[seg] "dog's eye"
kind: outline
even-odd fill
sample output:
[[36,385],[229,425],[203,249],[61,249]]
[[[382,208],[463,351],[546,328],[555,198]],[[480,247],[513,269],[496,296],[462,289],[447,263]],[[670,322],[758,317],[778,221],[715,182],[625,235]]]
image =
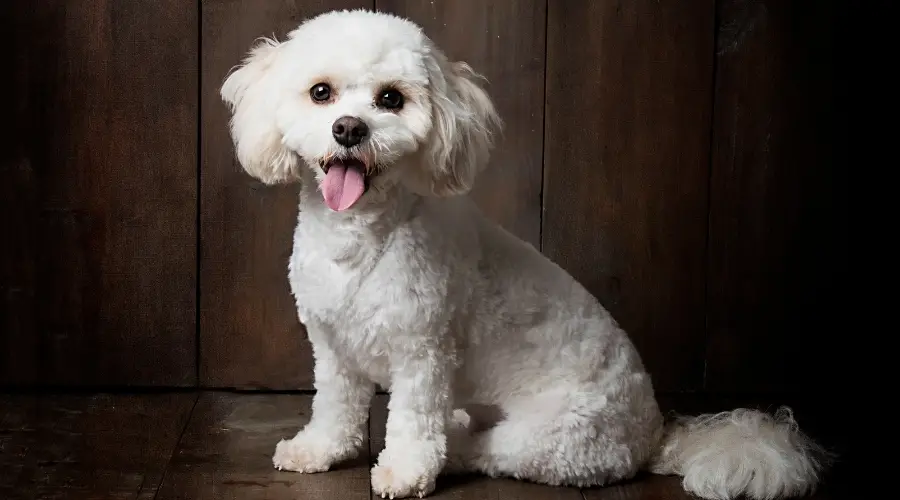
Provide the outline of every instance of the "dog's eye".
[[323,83],[319,83],[310,88],[310,95],[313,100],[317,102],[324,102],[330,99],[331,95],[331,87],[327,84]]
[[398,110],[402,108],[404,103],[404,98],[402,94],[395,89],[385,89],[379,93],[376,99],[376,106],[390,110]]

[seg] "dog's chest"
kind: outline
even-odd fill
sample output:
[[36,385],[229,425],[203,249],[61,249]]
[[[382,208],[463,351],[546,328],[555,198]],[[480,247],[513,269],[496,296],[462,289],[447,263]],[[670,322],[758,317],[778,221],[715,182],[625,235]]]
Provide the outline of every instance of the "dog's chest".
[[371,276],[378,273],[374,268],[380,254],[378,247],[365,242],[329,241],[327,236],[298,232],[289,266],[289,280],[296,303],[300,321],[307,326],[311,342],[326,343],[346,366],[351,366],[379,384],[385,385],[388,371],[387,348],[387,339],[378,321],[373,321],[384,307],[373,287]]
[[379,304],[371,299],[370,287],[355,274],[339,268],[331,268],[327,262],[317,262],[306,260],[306,265],[298,266],[292,264],[291,283],[296,299],[300,320],[306,325],[310,342],[327,345],[329,349],[340,361],[342,365],[362,374],[372,381],[387,387],[389,368],[387,337],[378,319]]
[[[295,298],[302,322],[314,320],[333,324],[357,315],[359,307],[365,305],[355,300],[364,281],[364,275],[368,269],[365,263],[369,255],[359,255],[360,265],[355,265],[351,263],[336,261],[319,249],[295,248],[289,266],[289,278],[292,292]],[[358,253],[369,254],[368,250],[361,248]]]

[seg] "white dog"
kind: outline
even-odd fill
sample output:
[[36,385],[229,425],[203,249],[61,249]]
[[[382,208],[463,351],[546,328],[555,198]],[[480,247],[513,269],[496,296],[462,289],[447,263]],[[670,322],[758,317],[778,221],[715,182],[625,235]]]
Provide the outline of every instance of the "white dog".
[[551,485],[600,486],[634,476],[640,470],[682,475],[685,489],[705,498],[733,498],[742,493],[758,499],[804,494],[814,489],[822,470],[821,449],[798,430],[788,410],[772,416],[749,409],[683,419],[664,427],[650,379],[632,342],[605,309],[567,273],[536,250],[485,218],[465,195],[488,158],[500,121],[476,74],[466,64],[450,62],[414,23],[390,15],[357,10],[328,13],[303,22],[283,43],[265,38],[225,80],[221,94],[232,110],[231,133],[242,168],[265,183],[300,182],[301,192],[289,277],[301,321],[306,327],[315,355],[315,394],[311,421],[294,438],[277,444],[273,461],[276,468],[308,473],[326,471],[335,463],[355,456],[363,441],[370,401],[377,383],[391,392],[385,447],[371,473],[372,489],[383,497],[425,496],[434,490],[439,473],[472,472],[519,478]]

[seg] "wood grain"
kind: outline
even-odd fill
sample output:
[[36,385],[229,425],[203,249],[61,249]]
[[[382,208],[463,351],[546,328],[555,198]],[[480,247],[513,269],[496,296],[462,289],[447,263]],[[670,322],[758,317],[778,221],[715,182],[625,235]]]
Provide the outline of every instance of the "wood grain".
[[205,0],[202,5],[202,56],[201,148],[200,379],[203,386],[249,388],[312,389],[312,356],[289,289],[287,268],[298,203],[297,192],[294,186],[267,187],[244,173],[237,162],[228,132],[228,110],[219,96],[219,90],[229,70],[242,60],[257,37],[274,35],[281,39],[306,18],[332,8],[372,7],[372,1],[352,0],[329,2],[318,0],[263,2],[248,0]]
[[[196,393],[125,395],[95,394],[0,395],[0,498],[9,499],[174,499],[285,499],[304,498],[330,500],[370,498],[369,466],[383,447],[387,396],[376,396],[371,417],[369,452],[324,474],[304,475],[273,470],[270,456],[279,438],[292,436],[310,417],[310,396],[205,392],[198,401]],[[837,468],[826,472],[822,488],[810,500],[833,500],[858,497],[861,463],[845,453],[850,443],[856,441],[864,414],[858,418],[833,410],[833,401],[811,397],[794,397],[777,400],[770,397],[679,395],[660,395],[661,409],[688,415],[744,407],[771,411],[779,404],[790,404],[801,427],[841,457]],[[441,478],[432,497],[463,500],[575,500],[583,497],[587,500],[687,500],[677,478],[641,474],[633,480],[613,485],[585,489],[551,488],[513,480],[496,480],[478,476]]]
[[[485,499],[510,500],[581,500],[582,496],[577,488],[556,488],[508,479],[492,479],[485,476],[442,476],[438,478],[436,489],[428,498],[447,500],[481,500]],[[383,450],[385,443],[385,428],[387,420],[387,412],[388,395],[379,394],[374,397],[370,412],[369,442],[372,464],[376,464],[378,455]],[[371,500],[380,500],[380,496],[371,493]]]
[[[582,492],[585,500],[694,500],[698,498],[687,493],[681,485],[681,478],[676,476],[659,476],[641,473],[635,479],[619,484],[596,488],[584,489]],[[844,495],[843,490],[829,486],[803,498],[807,500],[840,500],[857,497],[850,495]]]
[[[22,142],[2,176],[17,186],[16,209],[2,217],[22,217],[17,232],[26,235],[12,248],[12,266],[21,268],[4,294],[4,308],[16,310],[4,343],[16,349],[9,356],[25,367],[33,357],[40,370],[30,376],[24,367],[22,380],[59,385],[191,385],[195,383],[197,44],[198,14],[193,6],[180,0],[167,0],[148,4],[131,0],[56,2],[13,2],[20,22],[28,29],[26,46],[15,56],[18,117]],[[8,336],[35,339],[9,342]]]
[[479,177],[471,195],[487,216],[537,248],[540,244],[543,135],[543,113],[546,7],[545,0],[507,0],[499,1],[465,0],[449,2],[424,2],[416,0],[376,0],[377,9],[408,18],[422,26],[426,34],[453,60],[465,61],[488,79],[488,91],[505,124],[489,165]]
[[22,1],[0,1],[0,43],[9,49],[6,64],[9,72],[0,85],[0,102],[8,114],[9,123],[17,126],[4,127],[0,137],[0,234],[6,235],[0,249],[0,346],[0,384],[31,385],[38,380],[36,358],[38,342],[35,325],[35,277],[36,223],[39,213],[37,202],[36,173],[27,146],[27,135],[32,123],[32,112],[28,106],[32,98],[28,67],[30,53],[42,38],[30,36],[34,23]]
[[595,294],[632,336],[659,390],[681,390],[701,387],[704,357],[706,219],[714,22],[714,1],[643,0],[632,2],[579,1],[549,2],[548,25],[543,250]]
[[679,478],[674,476],[657,476],[644,473],[640,473],[637,477],[628,481],[602,487],[589,488],[582,491],[585,500],[695,500],[695,498],[684,491]]
[[304,474],[274,470],[271,457],[277,443],[281,438],[290,438],[306,424],[311,414],[311,396],[205,393],[201,397],[178,447],[157,498],[161,500],[182,499],[200,500],[247,499],[263,498],[274,500],[301,498],[355,500],[368,499],[370,490],[368,456],[365,451],[356,459],[336,466],[328,473]]
[[838,120],[834,112],[836,100],[832,61],[838,12],[832,2],[731,0],[720,2],[711,187],[709,256],[709,339],[706,386],[713,391],[828,391],[844,372],[833,368],[844,363],[845,355],[840,350],[849,327],[845,300],[848,277],[848,213],[843,173],[835,160]]
[[0,497],[8,500],[33,499],[152,499],[162,479],[165,468],[173,452],[196,399],[196,395],[183,393],[147,395],[0,395]]

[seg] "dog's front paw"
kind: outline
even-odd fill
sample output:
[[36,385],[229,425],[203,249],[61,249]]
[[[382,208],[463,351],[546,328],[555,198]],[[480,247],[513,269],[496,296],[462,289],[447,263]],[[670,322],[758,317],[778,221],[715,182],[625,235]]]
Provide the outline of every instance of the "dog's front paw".
[[350,442],[346,443],[323,436],[314,436],[303,431],[290,440],[283,440],[278,443],[273,458],[273,466],[279,470],[293,471],[304,473],[314,473],[327,471],[334,463],[355,457],[359,450]]
[[384,498],[424,497],[434,491],[438,474],[443,466],[444,458],[438,447],[431,444],[411,444],[407,446],[397,446],[384,450],[379,458],[379,463],[371,470],[371,482],[374,493]]
[[421,498],[434,491],[436,477],[420,472],[414,472],[389,465],[376,465],[371,472],[371,479],[373,491],[382,498],[388,498],[392,499],[416,496]]

